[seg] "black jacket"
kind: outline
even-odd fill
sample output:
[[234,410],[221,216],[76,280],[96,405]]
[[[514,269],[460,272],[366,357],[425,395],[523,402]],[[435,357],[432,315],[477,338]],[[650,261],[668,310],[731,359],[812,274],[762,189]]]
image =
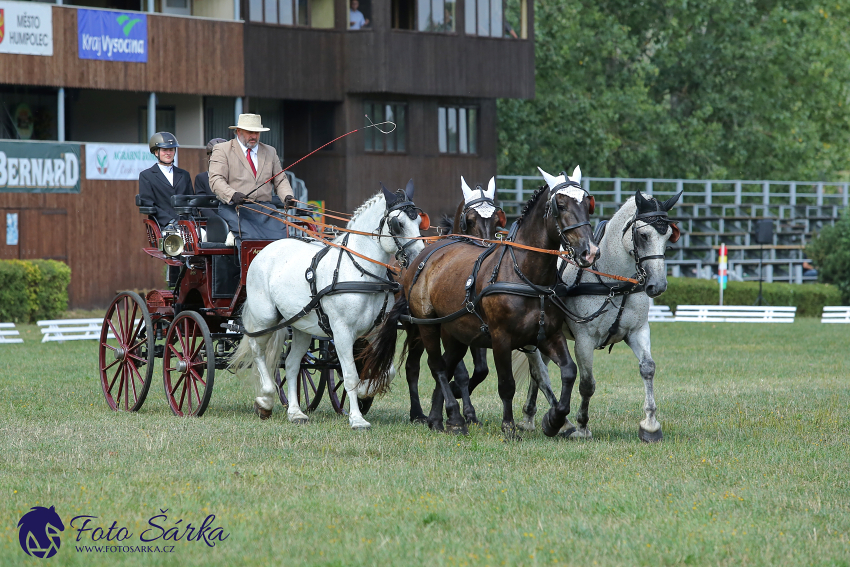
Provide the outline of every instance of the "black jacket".
[[211,190],[209,183],[209,171],[204,172],[200,173],[195,177],[194,189],[196,194],[198,195],[215,196]]
[[173,170],[173,187],[156,163],[150,168],[141,172],[139,178],[139,195],[145,200],[153,204],[157,212],[153,216],[161,227],[178,217],[171,204],[170,197],[175,194],[190,195],[194,194],[190,173],[175,166]]

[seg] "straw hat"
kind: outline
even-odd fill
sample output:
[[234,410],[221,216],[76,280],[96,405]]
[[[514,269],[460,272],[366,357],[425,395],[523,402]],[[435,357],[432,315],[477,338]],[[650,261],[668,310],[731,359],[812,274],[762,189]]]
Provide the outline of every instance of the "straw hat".
[[237,125],[228,127],[231,129],[241,129],[253,132],[263,132],[268,131],[271,129],[262,127],[261,116],[257,114],[240,114]]

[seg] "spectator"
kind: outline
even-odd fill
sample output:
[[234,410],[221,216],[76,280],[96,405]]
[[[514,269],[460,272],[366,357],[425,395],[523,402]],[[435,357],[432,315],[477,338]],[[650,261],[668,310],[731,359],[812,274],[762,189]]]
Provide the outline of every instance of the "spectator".
[[362,12],[359,11],[359,0],[351,0],[350,7],[350,30],[358,30],[369,26],[370,20],[365,17]]

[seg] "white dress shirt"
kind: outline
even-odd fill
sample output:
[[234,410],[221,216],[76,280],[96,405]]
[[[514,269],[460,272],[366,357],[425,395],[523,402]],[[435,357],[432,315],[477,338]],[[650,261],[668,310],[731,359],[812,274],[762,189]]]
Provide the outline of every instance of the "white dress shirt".
[[168,166],[158,163],[160,169],[167,179],[172,186],[174,185],[173,174],[173,165]]
[[[251,159],[253,162],[254,166],[258,171],[257,150],[258,145],[251,149]],[[242,151],[242,155],[247,155],[248,147],[242,144],[238,137],[236,139]]]

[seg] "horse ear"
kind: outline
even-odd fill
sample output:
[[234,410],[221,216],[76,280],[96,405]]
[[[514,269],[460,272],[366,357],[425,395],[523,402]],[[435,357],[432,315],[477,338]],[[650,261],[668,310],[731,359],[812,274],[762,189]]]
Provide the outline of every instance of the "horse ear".
[[506,225],[506,218],[505,214],[501,209],[497,209],[496,211],[497,219],[496,226],[504,228]]
[[558,178],[549,174],[543,170],[539,166],[538,169],[542,175],[548,186],[550,190],[559,184]]
[[678,226],[674,223],[671,222],[670,225],[672,228],[672,233],[669,242],[674,243],[675,243],[679,240],[680,236],[680,230]]
[[572,175],[569,176],[570,180],[576,183],[581,183],[581,179],[582,175],[580,168],[581,167],[577,165],[572,174]]
[[683,194],[683,190],[678,193],[669,199],[664,202],[661,206],[662,210],[669,211],[673,207]]
[[405,194],[408,200],[411,201],[413,200],[414,192],[414,183],[412,177],[408,182],[405,189]]
[[462,185],[462,189],[464,197],[464,202],[469,202],[472,198],[472,189],[468,185],[463,176],[461,176]]
[[485,191],[485,196],[490,199],[495,199],[495,194],[496,188],[495,177],[493,176],[490,180],[488,184],[488,188],[486,192]]
[[387,208],[389,208],[396,199],[396,195],[387,189],[382,182],[379,182],[384,196],[386,201]]
[[650,202],[644,198],[640,190],[637,190],[635,196],[635,204],[636,202],[638,212],[647,212],[653,209]]

